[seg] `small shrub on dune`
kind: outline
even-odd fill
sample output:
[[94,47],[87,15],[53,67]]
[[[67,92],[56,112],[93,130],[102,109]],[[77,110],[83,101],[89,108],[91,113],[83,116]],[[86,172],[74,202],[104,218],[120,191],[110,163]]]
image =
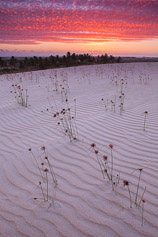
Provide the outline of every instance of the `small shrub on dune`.
[[79,138],[78,131],[76,123],[76,99],[74,100],[75,104],[75,112],[74,110],[72,114],[72,110],[69,104],[69,102],[68,98],[65,99],[63,108],[61,109],[59,109],[56,103],[54,97],[53,100],[53,105],[50,104],[51,108],[49,111],[49,109],[45,110],[52,114],[53,118],[57,120],[57,125],[58,127],[61,131],[62,132],[69,137],[71,143],[74,140],[78,140]]
[[28,96],[29,98],[28,94],[28,90],[26,89],[24,90],[21,86],[16,84],[12,84],[13,91],[10,91],[10,93],[14,94],[14,96],[19,104],[23,106],[23,107],[27,107],[28,105]]
[[[39,181],[39,185],[38,186],[41,192],[41,196],[43,197],[35,197],[34,200],[41,200],[49,202],[47,201],[51,200],[54,203],[56,188],[58,184],[56,176],[52,165],[48,157],[45,146],[42,146],[41,149],[42,153],[37,159],[31,148],[29,148],[29,153],[30,151],[34,159],[40,174],[40,176],[43,182]],[[42,159],[42,161],[39,166],[39,162],[41,161]],[[51,188],[48,187],[51,186]],[[53,190],[53,195],[52,193]],[[40,166],[41,164],[41,168]],[[53,189],[52,187],[53,185]]]
[[[92,148],[95,155],[97,159],[100,169],[102,173],[103,179],[105,179],[105,173],[107,177],[111,182],[112,182],[113,186],[117,186],[117,185],[119,182],[119,178],[120,178],[118,174],[115,178],[115,181],[114,178],[113,171],[114,167],[113,156],[113,145],[111,144],[109,144],[108,150],[110,147],[111,162],[108,160],[108,156],[104,155],[101,155],[96,147],[96,145],[97,144],[93,143],[91,145],[90,143],[90,148]],[[108,165],[111,163],[111,167]]]

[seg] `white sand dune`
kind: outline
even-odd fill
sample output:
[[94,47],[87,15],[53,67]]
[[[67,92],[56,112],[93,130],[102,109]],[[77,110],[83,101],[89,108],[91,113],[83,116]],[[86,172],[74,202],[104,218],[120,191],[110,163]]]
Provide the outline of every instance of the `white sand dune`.
[[[119,236],[124,237],[149,236],[158,237],[158,121],[158,63],[132,63],[125,64],[86,66],[73,68],[49,70],[29,73],[4,75],[0,76],[0,215],[0,237],[15,237],[28,236],[32,237],[57,236],[91,236],[100,237],[104,236],[111,237]],[[98,157],[102,159],[103,154],[108,156],[108,164],[111,168],[111,152],[108,144],[113,144],[113,170],[114,180],[120,174],[120,180],[115,190],[112,190],[112,182],[103,177],[94,150],[89,146],[93,143],[97,144],[95,148],[99,152]],[[69,137],[63,133],[61,123],[63,122],[53,114],[69,107],[71,111],[71,116],[75,117],[77,129],[75,135],[78,139],[70,142]],[[17,84],[28,90],[28,108],[21,106],[10,92],[13,88],[12,84]],[[43,196],[39,183],[41,182],[45,199],[47,199],[47,188],[46,175],[43,171],[42,162],[48,169],[48,201],[42,200]],[[121,78],[124,82],[122,91],[125,96],[123,106],[123,111],[120,112]],[[140,170],[142,168],[137,202],[139,207],[134,204]],[[59,185],[54,188],[50,169],[53,168]],[[132,209],[130,205],[128,187],[123,185],[123,180],[128,180],[132,199]],[[66,103],[64,95],[60,93],[62,87],[67,88],[68,103]],[[144,130],[144,111],[148,111]],[[48,156],[51,167],[47,163],[45,156]],[[115,112],[112,106],[111,99],[115,104]],[[40,150],[45,145],[46,151]],[[54,90],[58,85],[58,93]],[[146,186],[144,197],[142,195]],[[145,203],[139,201],[143,198]]]

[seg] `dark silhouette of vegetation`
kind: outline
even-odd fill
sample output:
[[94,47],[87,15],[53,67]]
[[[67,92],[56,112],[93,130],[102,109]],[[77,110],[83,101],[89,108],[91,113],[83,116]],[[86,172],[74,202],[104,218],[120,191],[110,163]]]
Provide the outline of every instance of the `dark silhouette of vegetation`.
[[17,61],[14,56],[12,56],[9,61],[9,65],[15,67],[17,62]]
[[0,57],[0,73],[5,73],[20,72],[37,70],[41,70],[55,68],[69,67],[73,66],[88,65],[102,64],[113,63],[119,63],[140,62],[158,62],[158,58],[153,58],[145,57],[141,58],[131,57],[115,57],[111,55],[109,57],[107,54],[103,54],[99,56],[93,56],[87,53],[88,54],[79,54],[67,52],[66,55],[60,56],[58,55],[54,56],[52,55],[48,57],[35,57],[37,56],[32,57],[18,58],[19,57],[15,58],[13,55],[11,58],[4,58]]
[[18,58],[19,57],[15,58],[13,55],[11,58],[4,58],[0,57],[0,73],[22,72],[26,71],[41,70],[55,68],[59,68],[75,66],[86,65],[105,64],[110,63],[141,62],[157,62],[158,58],[150,58],[122,57],[124,58],[119,57],[115,57],[111,55],[109,57],[106,53],[99,56],[93,56],[87,53],[88,54],[79,54],[67,52],[66,55],[60,56],[58,55],[54,56],[52,55],[48,57],[35,57],[37,56],[32,57]]
[[121,62],[121,58],[115,58],[115,57],[111,55],[109,56],[106,54],[99,56],[95,57],[88,54],[79,54],[67,52],[66,55],[61,56],[57,55],[55,56],[51,55],[50,57],[39,57],[33,56],[35,57],[15,58],[13,55],[10,59],[6,59],[5,61],[0,58],[0,62],[1,70],[2,73],[7,72],[30,71],[37,70],[41,70],[55,68],[67,67],[85,65],[103,64],[110,63],[119,63]]

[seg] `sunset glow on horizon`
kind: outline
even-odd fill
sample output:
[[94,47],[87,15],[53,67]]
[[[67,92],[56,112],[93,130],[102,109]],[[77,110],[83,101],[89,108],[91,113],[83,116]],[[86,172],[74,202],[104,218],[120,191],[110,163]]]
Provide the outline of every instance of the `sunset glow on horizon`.
[[0,56],[48,56],[57,54],[62,55],[68,51],[78,53],[89,53],[95,55],[107,53],[110,54],[124,56],[143,56],[158,57],[158,0],[81,0],[36,0],[32,1],[28,0],[23,1],[17,0],[0,1]]

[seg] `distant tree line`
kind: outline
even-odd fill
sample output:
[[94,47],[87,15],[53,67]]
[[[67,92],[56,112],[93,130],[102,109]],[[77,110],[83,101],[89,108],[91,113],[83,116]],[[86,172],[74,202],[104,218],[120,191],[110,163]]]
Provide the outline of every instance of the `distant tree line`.
[[57,68],[74,66],[85,65],[103,64],[110,63],[118,63],[122,62],[120,57],[115,57],[111,55],[109,56],[106,54],[99,56],[92,56],[87,53],[88,54],[79,54],[67,52],[66,55],[60,56],[59,55],[47,57],[39,57],[33,56],[35,57],[16,58],[13,56],[9,59],[2,59],[0,56],[0,63],[1,71],[4,70],[7,72],[11,71],[20,71],[37,70],[41,70],[53,68]]

